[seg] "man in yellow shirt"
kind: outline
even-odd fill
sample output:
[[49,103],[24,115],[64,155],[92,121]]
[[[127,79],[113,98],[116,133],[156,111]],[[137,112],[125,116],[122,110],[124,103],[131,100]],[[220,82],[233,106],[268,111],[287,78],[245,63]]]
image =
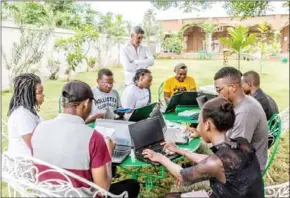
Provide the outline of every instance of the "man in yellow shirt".
[[187,75],[187,66],[183,63],[179,63],[179,64],[175,66],[174,71],[177,74],[173,77],[171,77],[167,79],[164,83],[163,87],[164,97],[165,101],[168,103],[171,97],[177,93],[188,91],[196,91],[196,85],[195,81],[192,77],[188,76]]

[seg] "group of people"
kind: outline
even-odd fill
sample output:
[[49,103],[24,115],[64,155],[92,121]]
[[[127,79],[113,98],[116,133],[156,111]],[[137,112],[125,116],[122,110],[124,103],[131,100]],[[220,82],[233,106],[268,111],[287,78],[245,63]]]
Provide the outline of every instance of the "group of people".
[[[17,155],[32,155],[39,159],[72,172],[115,194],[127,191],[130,197],[137,197],[140,190],[139,183],[135,180],[130,179],[112,184],[112,167],[111,158],[115,143],[109,138],[105,138],[96,130],[85,125],[99,119],[104,118],[105,110],[109,108],[114,110],[120,107],[135,109],[151,103],[151,92],[150,87],[153,77],[148,67],[154,65],[154,59],[148,49],[140,45],[143,38],[144,31],[138,26],[132,29],[131,42],[121,51],[121,61],[124,67],[125,81],[125,88],[120,98],[118,91],[113,89],[114,81],[113,73],[108,69],[102,69],[98,72],[97,86],[92,88],[84,82],[76,80],[66,84],[60,93],[63,112],[52,119],[44,121],[38,114],[39,109],[44,101],[44,89],[40,78],[33,74],[21,74],[14,79],[14,88],[8,111],[8,127],[9,139],[8,152]],[[261,90],[259,76],[256,72],[250,71],[243,74],[238,70],[232,67],[222,67],[214,76],[215,87],[219,97],[210,100],[202,107],[199,117],[198,128],[190,128],[194,135],[202,137],[203,141],[198,154],[179,149],[174,143],[164,142],[164,148],[172,152],[178,153],[192,161],[194,165],[184,169],[164,156],[151,150],[144,150],[143,155],[152,161],[160,162],[176,178],[179,184],[191,184],[208,179],[212,190],[210,197],[264,197],[262,174],[267,162],[268,144],[268,132],[267,119],[279,111],[274,100]],[[174,94],[185,91],[196,91],[197,87],[194,78],[187,75],[187,66],[181,62],[174,69],[176,75],[167,79],[163,86],[164,98],[167,103]],[[78,188],[82,188],[85,195],[90,196],[91,191],[85,190],[88,186],[74,179],[72,184]],[[40,180],[55,179],[61,177],[56,174],[45,173],[41,176]],[[48,170],[47,166],[36,164],[40,171]],[[167,197],[181,197],[180,193],[169,193]]]

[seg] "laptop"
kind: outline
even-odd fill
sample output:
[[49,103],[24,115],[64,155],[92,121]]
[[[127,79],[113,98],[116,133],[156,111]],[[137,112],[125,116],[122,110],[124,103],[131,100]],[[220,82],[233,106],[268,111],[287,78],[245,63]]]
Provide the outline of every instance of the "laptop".
[[158,103],[153,103],[151,104],[150,104],[146,106],[139,108],[135,109],[132,114],[128,120],[129,121],[137,122],[141,120],[146,119],[150,116],[150,114],[156,105]]
[[98,119],[95,123],[96,127],[105,127],[110,128],[115,130],[115,131],[111,137],[111,138],[115,143],[116,141],[116,146],[113,152],[112,157],[112,162],[116,164],[119,164],[123,162],[130,153],[131,151],[132,146],[131,139],[128,126],[134,123],[134,122],[115,120]]
[[198,92],[182,92],[182,94],[181,98],[179,102],[179,105],[190,106],[196,106],[198,105],[196,99],[198,96]]
[[169,102],[165,110],[161,110],[164,114],[164,112],[168,113],[166,112],[171,112],[175,111],[175,109],[179,104],[179,102],[182,96],[182,93],[179,93],[171,97]]
[[166,141],[170,141],[179,144],[188,144],[189,139],[187,135],[181,130],[183,129],[177,128],[167,128],[165,121],[161,112],[159,109],[160,108],[155,108],[150,115],[151,118],[155,118],[155,117],[159,118],[163,133]]
[[155,165],[159,165],[159,163],[153,162],[152,162],[148,159],[144,157],[142,153],[144,149],[149,149],[167,156],[170,160],[174,159],[180,156],[181,155],[176,154],[172,154],[166,153],[163,151],[163,147],[160,143],[164,142],[164,137],[162,129],[159,118],[148,118],[150,119],[143,120],[139,122],[129,125],[129,130],[133,145],[135,155],[136,159],[137,159],[144,162],[151,163]]

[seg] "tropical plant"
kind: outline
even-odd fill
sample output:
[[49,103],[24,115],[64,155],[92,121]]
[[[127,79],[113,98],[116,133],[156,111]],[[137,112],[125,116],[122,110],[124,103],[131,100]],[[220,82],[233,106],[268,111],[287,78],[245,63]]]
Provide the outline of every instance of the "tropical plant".
[[49,36],[49,30],[35,30],[27,26],[25,28],[24,26],[20,28],[20,37],[19,42],[13,42],[11,53],[8,57],[2,46],[3,53],[2,54],[6,69],[8,70],[8,74],[10,85],[14,77],[22,73],[31,71],[31,66],[39,62],[43,56],[44,48]]
[[88,57],[88,65],[90,68],[94,68],[94,67],[96,63],[97,58],[93,57]]
[[162,48],[167,50],[171,52],[176,52],[174,53],[180,54],[183,48],[182,41],[182,33],[180,32],[177,34],[170,34],[169,37],[165,38],[163,38],[162,47]]
[[260,53],[260,74],[262,74],[263,64],[263,60],[264,60],[266,56],[270,55],[271,52],[271,48],[270,43],[273,43],[274,39],[274,33],[273,31],[266,22],[261,22],[263,23],[258,24],[258,30],[259,32],[257,36],[257,43],[256,47],[257,47]]
[[87,70],[88,72],[89,64],[89,60],[87,56],[90,49],[92,44],[93,46],[96,41],[97,41],[99,37],[99,33],[95,31],[95,29],[90,25],[83,25],[83,26],[77,29],[75,35],[71,37],[67,38],[63,38],[56,40],[55,45],[56,49],[64,51],[68,65],[67,72],[68,76],[68,80],[69,80],[71,72],[71,71],[75,71],[76,67],[84,60],[86,61],[87,65]]
[[221,43],[230,49],[227,55],[228,56],[232,55],[230,54],[236,53],[238,57],[238,69],[240,69],[240,65],[241,53],[246,51],[249,47],[255,43],[256,39],[256,35],[254,34],[252,34],[248,35],[248,28],[244,26],[237,26],[234,28],[232,27],[228,28],[228,32],[230,36],[231,37],[221,38],[219,39]]

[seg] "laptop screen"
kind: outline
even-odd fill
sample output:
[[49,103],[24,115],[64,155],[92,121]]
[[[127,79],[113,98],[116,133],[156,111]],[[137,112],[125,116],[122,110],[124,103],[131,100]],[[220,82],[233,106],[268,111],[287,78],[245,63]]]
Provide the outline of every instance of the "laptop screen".
[[149,119],[143,120],[139,122],[129,125],[129,130],[133,145],[134,145],[135,150],[151,145],[164,140],[164,137],[159,119],[160,118],[151,118]]
[[187,106],[194,105],[198,105],[197,101],[196,100],[197,96],[198,98],[198,92],[183,92],[181,98],[179,102],[179,105],[189,105]]
[[165,133],[167,129],[165,121],[159,108],[155,108],[150,115],[150,118],[158,117],[160,121],[161,126],[163,131],[163,133]]
[[150,104],[146,106],[136,109],[134,111],[130,117],[129,120],[130,121],[138,122],[138,121],[148,118],[153,109],[156,105],[158,103],[154,103]]

